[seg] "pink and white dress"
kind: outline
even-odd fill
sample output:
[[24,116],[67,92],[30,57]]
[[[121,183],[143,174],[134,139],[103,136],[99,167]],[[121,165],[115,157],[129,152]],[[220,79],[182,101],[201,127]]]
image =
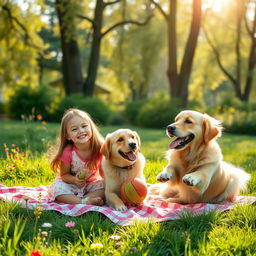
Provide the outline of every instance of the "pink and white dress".
[[75,176],[75,175],[81,171],[84,171],[86,175],[86,182],[83,188],[78,188],[76,185],[67,183],[62,180],[60,174],[57,175],[53,183],[50,185],[48,193],[51,201],[54,201],[57,196],[67,194],[73,194],[79,197],[82,197],[88,193],[104,188],[103,178],[100,175],[99,170],[101,167],[100,162],[101,164],[102,154],[98,159],[98,166],[97,170],[90,170],[87,166],[88,160],[84,160],[79,154],[75,146],[66,146],[60,158],[61,161],[71,164],[71,174]]

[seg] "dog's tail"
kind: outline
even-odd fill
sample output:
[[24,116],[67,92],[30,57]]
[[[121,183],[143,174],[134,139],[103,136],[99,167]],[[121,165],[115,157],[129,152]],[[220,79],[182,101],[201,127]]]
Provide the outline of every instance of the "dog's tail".
[[234,166],[234,165],[224,162],[223,161],[223,166],[222,166],[228,174],[229,178],[229,183],[224,193],[224,194],[221,195],[225,197],[223,198],[230,198],[231,201],[234,201],[234,199],[240,192],[245,190],[247,189],[247,185],[250,179],[251,175],[245,172],[244,170]]
[[229,163],[224,162],[223,164],[223,168],[229,173],[230,177],[231,177],[235,179],[237,184],[236,184],[239,189],[239,190],[243,191],[247,189],[247,185],[250,179],[251,175],[244,171],[244,170],[237,167]]

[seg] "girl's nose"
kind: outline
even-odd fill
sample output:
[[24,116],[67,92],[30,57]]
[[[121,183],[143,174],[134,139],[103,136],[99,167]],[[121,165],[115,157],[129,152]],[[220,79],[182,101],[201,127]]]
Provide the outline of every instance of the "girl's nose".
[[79,132],[84,131],[84,129],[85,128],[81,127],[79,128]]

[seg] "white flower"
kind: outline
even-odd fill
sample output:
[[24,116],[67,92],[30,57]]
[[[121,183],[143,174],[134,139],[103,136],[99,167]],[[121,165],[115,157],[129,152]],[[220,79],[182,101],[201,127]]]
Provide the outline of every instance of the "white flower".
[[48,222],[44,223],[43,222],[42,227],[48,228],[51,228],[52,226],[52,224],[50,223],[46,223]]

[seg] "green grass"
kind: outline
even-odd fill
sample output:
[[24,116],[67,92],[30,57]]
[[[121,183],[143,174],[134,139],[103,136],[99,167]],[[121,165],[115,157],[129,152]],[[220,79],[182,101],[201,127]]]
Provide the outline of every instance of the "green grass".
[[[0,255],[28,255],[33,250],[38,250],[45,255],[158,255],[256,255],[256,249],[256,213],[255,206],[250,205],[238,206],[233,210],[223,213],[212,212],[198,216],[186,213],[179,220],[160,223],[137,224],[133,226],[124,227],[113,224],[109,219],[98,213],[87,213],[78,217],[69,217],[54,212],[44,211],[37,220],[33,211],[21,208],[18,204],[0,202]],[[33,186],[50,184],[55,176],[49,167],[47,160],[46,153],[49,143],[53,143],[60,124],[23,123],[11,121],[0,121],[1,130],[0,143],[1,147],[0,176],[0,183],[9,186],[20,185]],[[243,168],[252,175],[248,188],[243,194],[256,196],[256,176],[255,172],[256,164],[256,137],[250,136],[224,134],[219,140],[224,155],[224,159]],[[166,164],[165,155],[169,141],[165,134],[165,129],[147,129],[128,127],[136,130],[141,137],[142,145],[141,151],[146,157],[145,175],[149,183],[156,183],[155,177]],[[14,153],[15,148],[19,146],[20,152],[15,154],[19,159],[10,156],[5,158],[4,143],[9,147],[9,153]],[[103,135],[120,127],[100,127]],[[65,227],[66,221],[74,221],[77,225],[73,228]],[[94,249],[90,248],[93,243],[101,243],[103,248]],[[52,223],[53,228],[43,228],[42,224],[46,222]],[[113,235],[121,236],[119,240],[109,238]],[[47,235],[43,236],[42,231],[48,231]]]

